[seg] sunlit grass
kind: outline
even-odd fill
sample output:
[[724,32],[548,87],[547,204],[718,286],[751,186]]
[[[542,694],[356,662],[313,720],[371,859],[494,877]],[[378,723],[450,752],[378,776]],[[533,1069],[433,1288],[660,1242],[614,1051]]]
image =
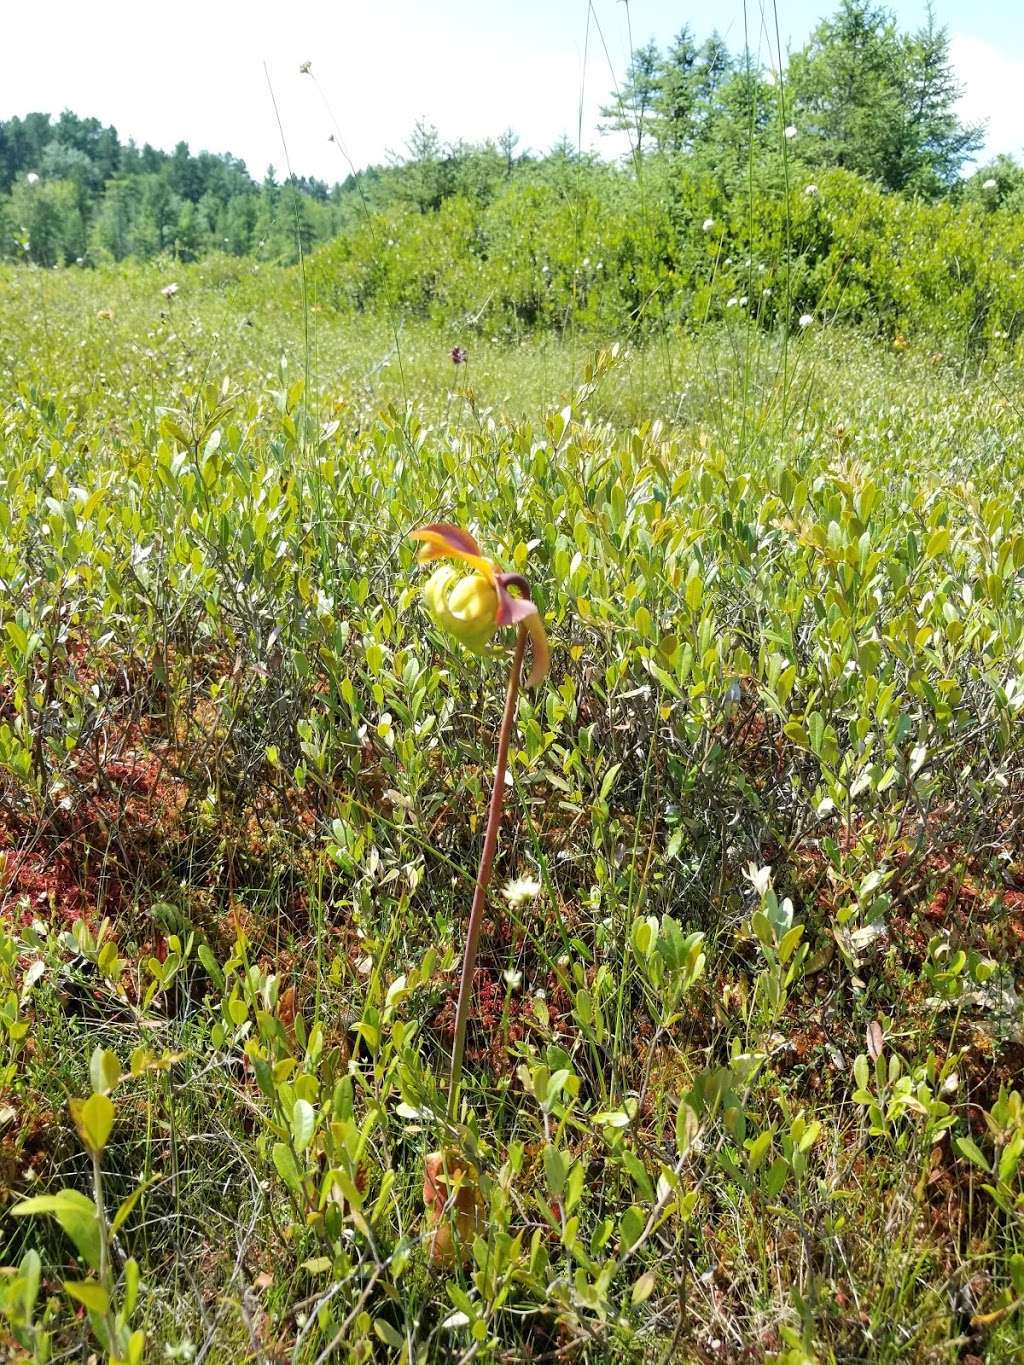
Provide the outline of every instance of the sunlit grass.
[[[310,310],[309,346],[297,275],[235,261],[181,270],[11,271],[0,276],[0,649],[2,1177],[12,1202],[67,1187],[91,1195],[93,1172],[67,1101],[109,1088],[117,1119],[101,1158],[107,1219],[140,1181],[151,1181],[112,1242],[111,1293],[123,1304],[128,1256],[142,1272],[130,1323],[155,1357],[372,1358],[540,1358],[1012,1360],[1021,1347],[1020,1108],[1007,1094],[1019,1077],[1024,675],[1023,538],[1014,502],[1024,463],[1012,372],[966,375],[928,346],[893,349],[817,322],[787,344],[741,320],[667,334],[643,348],[593,334],[508,344],[415,325]],[[445,1113],[457,970],[486,810],[502,683],[494,662],[455,655],[423,614],[407,532],[439,519],[470,527],[507,568],[528,572],[554,650],[551,681],[519,703],[503,832],[481,947],[458,1120]],[[10,1219],[5,1262],[39,1251],[42,1279],[31,1324],[9,1295],[5,1327],[20,1351],[89,1352],[97,1335],[60,1289],[88,1272],[50,1218]],[[423,1156],[450,1144],[470,1162],[486,1202],[485,1228],[466,1263],[431,1272],[423,1242]],[[111,1050],[128,1076],[99,1084],[95,1048]]]

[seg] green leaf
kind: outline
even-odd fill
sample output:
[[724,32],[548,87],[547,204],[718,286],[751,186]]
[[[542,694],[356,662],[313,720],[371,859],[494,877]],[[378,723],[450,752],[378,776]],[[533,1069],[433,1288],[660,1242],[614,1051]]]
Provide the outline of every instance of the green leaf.
[[755,1171],[762,1162],[770,1149],[774,1138],[773,1132],[769,1129],[762,1133],[756,1138],[751,1141],[748,1150],[748,1165],[751,1171]]
[[762,911],[758,910],[753,913],[751,920],[751,927],[755,936],[762,945],[767,948],[774,948],[775,939],[771,924],[767,917]]
[[646,1301],[654,1290],[657,1278],[653,1272],[648,1271],[641,1275],[633,1284],[631,1292],[631,1303],[636,1306]]
[[772,1199],[776,1198],[781,1191],[789,1174],[789,1165],[783,1157],[779,1156],[774,1161],[763,1178],[764,1189],[767,1196]]
[[582,1195],[586,1173],[583,1161],[577,1161],[572,1166],[569,1174],[566,1193],[563,1202],[567,1212],[571,1212],[577,1205]]
[[41,1260],[37,1251],[30,1249],[23,1256],[19,1267],[22,1283],[22,1303],[26,1319],[31,1320],[38,1294],[41,1280]]
[[785,965],[791,957],[802,937],[804,929],[804,925],[793,925],[784,935],[780,942],[778,949],[778,956],[781,964]]
[[930,535],[925,551],[925,561],[930,560],[949,550],[951,539],[948,527],[940,527]]
[[987,1173],[991,1174],[991,1168],[987,1160],[973,1139],[969,1137],[956,1137],[954,1141],[954,1145],[959,1153],[972,1163]]
[[865,1054],[859,1054],[855,1060],[853,1067],[854,1077],[859,1090],[868,1092],[870,1075],[869,1070],[868,1060]]
[[134,1312],[137,1303],[140,1278],[138,1262],[133,1258],[128,1258],[125,1263],[124,1270],[121,1307],[119,1315],[122,1322],[126,1322]]
[[677,1150],[682,1157],[690,1148],[699,1131],[699,1119],[693,1107],[684,1100],[679,1103],[676,1116],[675,1131]]
[[91,1153],[101,1153],[107,1143],[115,1118],[115,1106],[106,1094],[95,1093],[85,1100],[73,1099],[70,1103],[71,1114],[83,1143]]
[[85,1306],[89,1312],[101,1316],[107,1313],[109,1306],[109,1300],[107,1292],[97,1280],[89,1279],[82,1281],[64,1281],[63,1286],[66,1292],[77,1301]]
[[301,1183],[299,1174],[291,1148],[285,1142],[276,1142],[272,1150],[272,1157],[275,1168],[283,1181],[292,1189],[297,1189]]
[[643,1164],[633,1151],[628,1148],[623,1148],[621,1155],[622,1163],[636,1186],[641,1197],[651,1202],[655,1200],[655,1191],[650,1178]]
[[98,1045],[94,1050],[90,1059],[90,1078],[94,1092],[98,1094],[106,1094],[115,1087],[122,1074],[120,1062],[115,1053]]
[[405,1339],[390,1322],[378,1317],[374,1322],[374,1330],[379,1339],[386,1344],[396,1349],[401,1349],[405,1344]]
[[197,955],[204,969],[218,991],[223,991],[225,983],[224,974],[211,949],[205,944],[200,944],[197,950]]
[[810,743],[806,728],[799,719],[791,719],[784,727],[784,735],[800,748],[809,749]]
[[5,627],[9,637],[19,652],[23,655],[27,652],[28,642],[28,635],[24,628],[16,621],[12,619],[7,621]]
[[568,1160],[562,1152],[552,1144],[548,1144],[544,1149],[543,1158],[544,1169],[550,1190],[555,1197],[560,1198],[564,1191],[569,1164]]
[[8,1211],[14,1216],[30,1216],[40,1214],[52,1215],[74,1244],[77,1250],[90,1268],[98,1269],[100,1241],[96,1210],[92,1201],[75,1189],[64,1189],[53,1195],[38,1196],[22,1201]]
[[633,1204],[626,1210],[621,1219],[620,1226],[622,1249],[626,1250],[634,1246],[641,1236],[646,1226],[647,1217],[643,1209]]
[[612,789],[622,765],[621,763],[615,763],[607,771],[603,779],[600,790],[600,800],[606,800]]
[[300,1263],[299,1268],[312,1275],[321,1275],[330,1272],[332,1268],[332,1262],[330,1258],[326,1256],[321,1256],[308,1259]]
[[295,1101],[291,1116],[291,1128],[294,1146],[297,1153],[301,1153],[307,1148],[314,1132],[316,1115],[312,1105],[303,1098]]

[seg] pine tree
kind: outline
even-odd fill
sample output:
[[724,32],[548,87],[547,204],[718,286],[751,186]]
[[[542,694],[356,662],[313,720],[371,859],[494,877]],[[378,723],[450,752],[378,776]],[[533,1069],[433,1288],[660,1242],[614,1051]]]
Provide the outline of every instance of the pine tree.
[[653,111],[654,134],[660,148],[671,152],[690,151],[700,141],[715,113],[716,102],[722,86],[733,69],[733,62],[723,39],[716,31],[701,46],[697,45],[689,27],[684,27],[677,35],[661,64]]
[[948,32],[936,26],[930,11],[925,27],[914,35],[900,35],[892,13],[865,0],[842,0],[835,15],[819,25],[806,49],[792,57],[787,75],[804,153],[811,161],[846,167],[893,190],[907,190],[933,195],[953,185],[965,160],[982,144],[981,129],[962,124],[954,108],[961,92],[950,63]]
[[625,132],[629,138],[633,156],[641,157],[651,132],[651,124],[658,100],[661,69],[661,56],[657,45],[653,40],[632,54],[625,78],[610,104],[601,108],[600,114],[604,122],[599,125],[601,132]]

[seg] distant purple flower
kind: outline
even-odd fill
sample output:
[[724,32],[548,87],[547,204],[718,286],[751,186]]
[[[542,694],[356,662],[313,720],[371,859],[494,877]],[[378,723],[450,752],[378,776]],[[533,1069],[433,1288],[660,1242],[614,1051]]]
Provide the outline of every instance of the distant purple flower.
[[460,365],[468,362],[468,351],[461,346],[457,345],[450,350],[450,358],[453,364]]

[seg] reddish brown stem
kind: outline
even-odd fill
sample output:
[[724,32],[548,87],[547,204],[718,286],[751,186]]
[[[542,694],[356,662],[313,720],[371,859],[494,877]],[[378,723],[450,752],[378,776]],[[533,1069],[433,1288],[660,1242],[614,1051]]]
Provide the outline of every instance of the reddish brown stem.
[[494,783],[491,795],[487,824],[467,930],[459,994],[457,1003],[448,1100],[448,1119],[454,1123],[458,1110],[458,1094],[464,1056],[466,1035],[477,955],[485,908],[487,890],[491,875],[504,803],[504,791],[508,752],[515,713],[527,637],[526,628],[520,623],[517,633],[497,751]]

